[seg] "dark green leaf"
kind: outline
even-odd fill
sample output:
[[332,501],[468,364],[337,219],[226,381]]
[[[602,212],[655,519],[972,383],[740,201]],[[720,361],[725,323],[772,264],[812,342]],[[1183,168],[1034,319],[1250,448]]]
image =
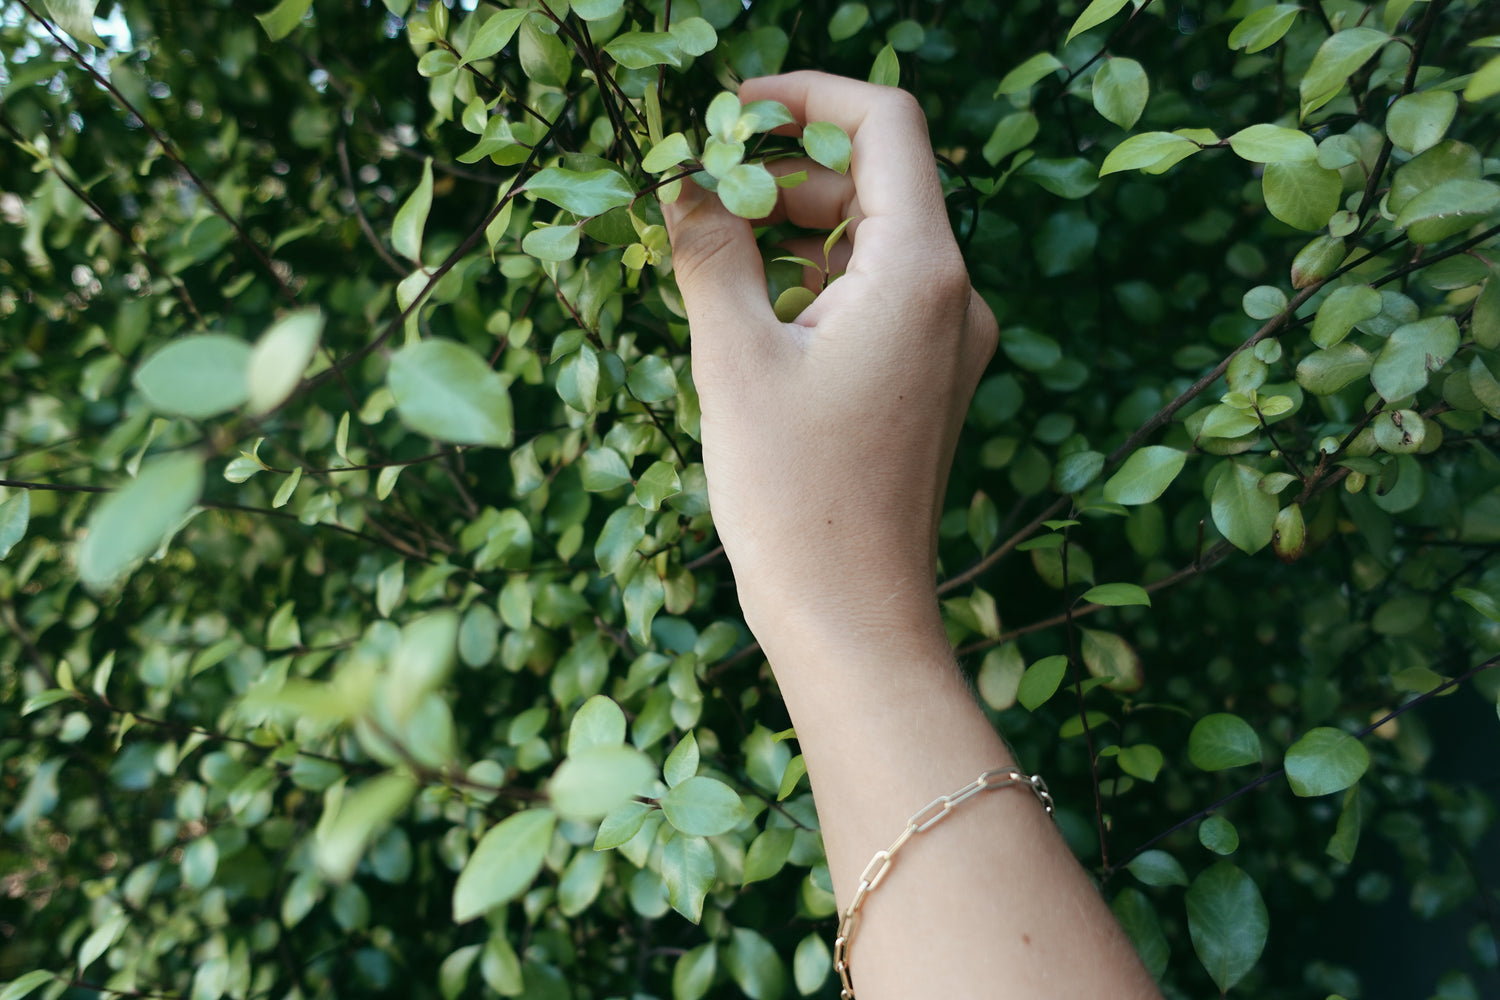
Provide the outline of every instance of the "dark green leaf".
[[1269,929],[1269,917],[1260,893],[1251,877],[1228,861],[1221,861],[1198,876],[1185,894],[1189,932],[1200,961],[1222,993],[1232,988],[1254,967],[1264,949]]
[[1329,727],[1320,727],[1309,731],[1287,750],[1285,761],[1287,777],[1295,794],[1306,797],[1325,795],[1344,790],[1359,780],[1368,768],[1370,761],[1368,752],[1358,739],[1342,730]]

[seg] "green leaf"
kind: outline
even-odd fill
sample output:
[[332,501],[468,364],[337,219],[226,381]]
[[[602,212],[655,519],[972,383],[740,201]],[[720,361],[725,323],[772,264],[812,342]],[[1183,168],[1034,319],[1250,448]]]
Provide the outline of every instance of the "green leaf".
[[595,546],[596,560],[602,571],[610,575],[617,575],[634,561],[636,551],[645,537],[646,511],[637,506],[619,507],[611,513],[600,533]]
[[1065,656],[1053,655],[1037,661],[1029,666],[1020,680],[1017,692],[1017,698],[1028,711],[1034,711],[1052,697],[1065,677],[1068,661]]
[[1126,867],[1141,883],[1152,886],[1189,886],[1189,880],[1182,866],[1173,856],[1162,850],[1155,849],[1144,852],[1129,862]]
[[252,352],[251,347],[239,339],[221,334],[197,334],[176,338],[146,359],[136,371],[133,381],[153,410],[168,415],[202,419],[232,410],[245,402],[248,396],[247,371]]
[[616,747],[624,744],[627,727],[625,714],[612,699],[603,695],[594,695],[585,702],[574,715],[569,728],[565,753],[571,755],[596,747]]
[[1107,120],[1127,130],[1134,126],[1144,111],[1149,97],[1150,85],[1146,72],[1138,61],[1124,57],[1107,58],[1096,72],[1092,84],[1092,101],[1097,112]]
[[593,745],[569,754],[556,771],[548,784],[548,796],[554,810],[561,818],[584,821],[598,820],[634,798],[648,793],[657,775],[656,767],[649,757],[633,747],[621,745]]
[[1146,590],[1138,585],[1127,583],[1113,583],[1094,587],[1085,592],[1079,599],[1082,602],[1108,606],[1151,605],[1150,597]]
[[627,388],[636,399],[646,403],[657,403],[675,399],[679,388],[675,371],[667,359],[657,355],[645,355],[631,368],[627,380]]
[[1295,795],[1305,797],[1320,796],[1344,790],[1359,780],[1368,768],[1370,761],[1368,751],[1356,737],[1342,730],[1329,727],[1320,727],[1309,731],[1287,750],[1285,761],[1286,775]]
[[1214,523],[1224,537],[1242,551],[1253,554],[1271,541],[1274,522],[1279,506],[1275,498],[1267,495],[1259,489],[1260,472],[1252,467],[1238,463],[1233,463],[1215,483],[1211,503],[1211,512]]
[[464,58],[458,65],[463,66],[489,58],[500,52],[513,38],[527,15],[527,10],[496,10],[475,32],[463,54]]
[[629,204],[635,196],[635,191],[627,178],[618,171],[607,168],[584,172],[575,171],[559,167],[548,167],[537,171],[525,185],[526,191],[565,210],[580,216],[594,216]]
[[1189,932],[1198,957],[1221,992],[1225,993],[1244,978],[1257,962],[1264,948],[1269,928],[1269,917],[1259,890],[1250,876],[1228,861],[1221,861],[1199,875],[1188,889],[1186,898]]
[[1337,288],[1320,305],[1312,326],[1311,339],[1319,348],[1329,348],[1342,341],[1355,326],[1378,316],[1382,308],[1382,297],[1376,289],[1368,285],[1356,285]]
[[653,32],[629,31],[616,36],[604,46],[604,51],[623,67],[636,70],[661,65],[681,68],[683,64],[681,48],[676,38],[668,32]]
[[752,1000],[780,1000],[785,987],[785,970],[779,954],[767,939],[753,930],[737,926],[733,932],[733,937],[728,947],[723,949],[723,962],[730,975],[743,993]]
[[819,991],[832,969],[832,957],[821,933],[815,932],[805,937],[798,945],[794,953],[793,964],[793,979],[798,992],[804,996],[809,996]]
[[87,587],[97,590],[107,587],[125,574],[133,563],[155,551],[184,518],[200,498],[204,481],[202,460],[194,453],[180,453],[156,459],[144,465],[136,479],[103,499],[91,514],[78,556],[79,577]]
[[1131,0],[1092,0],[1075,21],[1065,39],[1065,45],[1069,43],[1078,35],[1113,18]]
[[1049,52],[1041,52],[1026,60],[1003,77],[995,92],[996,96],[1009,95],[1026,91],[1050,74],[1066,68],[1064,64]]
[[581,479],[585,490],[592,492],[606,492],[632,482],[630,469],[618,452],[609,447],[601,447],[588,450],[580,458]]
[[1160,979],[1167,966],[1170,955],[1170,947],[1149,899],[1137,889],[1125,888],[1117,894],[1111,904],[1111,910],[1133,943],[1142,963],[1153,978]]
[[725,91],[715,96],[705,112],[704,123],[712,136],[726,143],[739,142],[744,138],[736,134],[741,121],[742,105],[735,94]]
[[1477,102],[1485,100],[1500,93],[1500,56],[1495,56],[1489,60],[1477,71],[1472,75],[1463,93],[1464,101]]
[[1097,172],[1091,162],[1081,157],[1058,159],[1037,157],[1027,160],[1017,171],[1017,175],[1032,180],[1051,193],[1063,198],[1076,199],[1085,197],[1099,187]]
[[300,23],[312,4],[312,0],[282,0],[268,13],[256,15],[256,19],[261,23],[268,36],[274,41],[278,41],[290,34]]
[[1462,587],[1453,589],[1453,597],[1463,601],[1483,616],[1495,622],[1500,623],[1500,602],[1486,592],[1471,588]]
[[738,826],[745,818],[746,812],[739,796],[733,789],[718,780],[705,776],[695,775],[672,787],[659,803],[668,822],[681,833],[707,837],[726,833]]
[[4,559],[25,536],[29,523],[31,504],[29,490],[20,490],[12,497],[0,504],[0,559]]
[[651,640],[651,625],[655,615],[665,604],[665,587],[661,578],[655,571],[648,569],[634,575],[627,584],[621,599],[626,613],[627,631],[639,644],[648,645]]
[[856,34],[868,23],[870,15],[868,8],[864,3],[847,2],[840,5],[828,21],[828,32],[831,39],[836,42],[849,38]]
[[453,920],[458,923],[465,923],[518,896],[528,889],[540,871],[556,825],[556,816],[550,809],[534,808],[510,816],[493,827],[482,837],[457,878],[453,894]]
[[1081,491],[1096,479],[1104,465],[1105,457],[1102,453],[1094,451],[1083,451],[1072,453],[1061,458],[1055,466],[1053,480],[1058,493],[1073,494]]
[[602,20],[611,17],[623,7],[623,0],[572,0],[570,9],[581,18],[588,21]]
[[1230,821],[1219,815],[1209,815],[1199,826],[1198,835],[1200,843],[1209,850],[1218,855],[1228,855],[1234,853],[1239,847],[1240,840],[1237,830]]
[[447,956],[440,965],[438,977],[439,988],[444,1000],[457,1000],[467,986],[470,969],[484,947],[478,943],[459,948]]
[[1500,185],[1489,181],[1460,178],[1442,182],[1417,194],[1403,205],[1393,225],[1398,229],[1406,229],[1408,237],[1416,244],[1433,243],[1466,230],[1478,219],[1500,209]]
[[502,930],[491,934],[482,950],[480,961],[482,977],[488,987],[503,996],[519,996],[523,994],[525,985],[522,966],[519,959]]
[[752,841],[746,856],[742,884],[746,885],[774,877],[785,865],[794,841],[794,831],[789,828],[767,828]]
[[877,85],[895,87],[899,86],[900,69],[899,56],[891,45],[887,44],[881,48],[877,54],[868,77],[868,82]]
[[816,162],[841,174],[848,172],[851,153],[851,142],[847,132],[831,122],[815,121],[807,124],[803,131],[802,142],[807,154]]
[[1340,343],[1333,347],[1310,354],[1299,363],[1296,372],[1296,380],[1301,387],[1317,396],[1329,396],[1368,374],[1372,368],[1373,360],[1365,350],[1352,343]]
[[730,170],[720,179],[717,191],[719,198],[730,212],[745,219],[756,220],[768,216],[775,208],[778,197],[778,190],[775,179],[765,167],[758,163],[746,164],[742,163]]
[[1329,856],[1344,864],[1351,864],[1354,858],[1360,836],[1362,823],[1362,809],[1358,783],[1350,787],[1346,793],[1334,834],[1330,838],[1325,850]]
[[1231,31],[1228,42],[1231,49],[1245,49],[1246,54],[1253,54],[1272,46],[1285,35],[1302,8],[1295,4],[1278,4],[1271,7],[1262,8],[1249,14]]
[[0,990],[0,1000],[20,1000],[30,994],[40,986],[57,978],[53,973],[45,970],[34,970],[19,976],[8,984],[4,990]]
[[1152,503],[1159,498],[1185,466],[1186,453],[1164,446],[1145,446],[1134,452],[1104,485],[1103,494],[1107,501],[1128,506]]
[[253,415],[261,415],[273,409],[288,397],[300,381],[303,373],[315,354],[324,323],[321,309],[313,308],[295,311],[278,320],[262,335],[249,354],[246,369],[248,409]]
[[[57,26],[77,41],[101,48],[106,44],[98,37],[93,28],[93,24],[99,0],[46,0],[46,10]],[[272,15],[259,15],[263,23],[283,7],[300,7],[294,18],[299,19],[312,0],[284,0]],[[277,34],[267,27],[273,39],[277,39],[286,33]]]
[[1029,111],[1019,111],[1006,116],[999,121],[982,149],[982,154],[987,162],[994,166],[1011,154],[1028,146],[1035,138],[1039,131],[1039,122],[1035,114]]
[[1262,188],[1267,207],[1273,216],[1292,227],[1307,231],[1314,231],[1324,228],[1339,207],[1343,183],[1338,172],[1324,168],[1314,160],[1267,163],[1262,176]]
[[1122,771],[1129,775],[1148,782],[1154,782],[1164,763],[1164,758],[1159,748],[1150,744],[1139,744],[1121,748],[1116,757]]
[[594,903],[611,868],[611,856],[605,853],[580,849],[569,863],[558,882],[557,895],[559,912],[566,917],[575,917],[585,911]]
[[573,50],[560,39],[557,34],[549,34],[538,25],[542,18],[529,18],[522,22],[517,53],[525,76],[532,82],[547,87],[566,88],[571,75]]
[[999,335],[999,345],[1009,359],[1018,366],[1029,371],[1038,372],[1044,371],[1056,365],[1062,359],[1062,349],[1057,341],[1028,327],[1017,326],[1003,329]]
[[1145,170],[1176,162],[1200,150],[1200,145],[1187,138],[1170,132],[1154,131],[1129,137],[1113,148],[1106,157],[1099,171],[1100,178],[1121,171],[1136,169]]
[[411,344],[392,355],[387,380],[401,421],[413,431],[445,442],[510,447],[514,435],[512,407],[505,380],[490,368],[483,357],[467,346],[450,340],[430,339]]
[[694,734],[690,731],[681,739],[668,756],[663,765],[663,778],[670,789],[696,775],[699,766],[700,756],[698,745]]
[[1299,130],[1263,123],[1250,126],[1230,136],[1228,142],[1235,153],[1247,161],[1262,163],[1315,160],[1317,155],[1317,146],[1311,136]]
[[1214,713],[1199,719],[1194,725],[1189,737],[1188,750],[1189,759],[1197,767],[1206,771],[1217,771],[1233,767],[1259,763],[1261,758],[1261,748],[1259,739],[1251,726],[1241,718],[1231,713]]
[[671,838],[662,849],[660,874],[667,887],[671,907],[695,924],[702,919],[703,901],[716,880],[716,870],[712,848],[704,837],[679,834]]
[[1392,37],[1378,29],[1356,26],[1338,32],[1323,42],[1300,83],[1301,117],[1304,118],[1336,97],[1345,86],[1348,78],[1390,41]]
[[702,17],[689,17],[672,21],[669,31],[683,53],[691,57],[696,57],[709,53],[717,46],[718,38],[713,26]]
[[716,945],[710,941],[687,951],[680,955],[673,967],[672,982],[672,1000],[699,1000],[708,994],[717,970]]
[[680,132],[673,132],[654,145],[643,159],[642,168],[651,173],[661,173],[693,157],[692,152],[684,135]]
[[1450,90],[1432,90],[1408,94],[1398,99],[1387,111],[1386,124],[1387,134],[1396,147],[1413,154],[1423,152],[1443,139],[1457,112],[1459,98]]
[[1415,394],[1428,384],[1431,373],[1441,368],[1458,349],[1460,335],[1455,319],[1443,315],[1403,325],[1391,333],[1371,370],[1371,384],[1384,400],[1393,401]]
[[313,843],[313,852],[319,870],[329,882],[344,882],[351,878],[367,847],[378,833],[404,810],[417,790],[417,783],[408,775],[388,772],[369,779],[340,801],[331,820],[326,819],[318,825]]
[[431,157],[424,160],[423,173],[418,185],[405,200],[394,218],[392,230],[392,246],[396,253],[419,264],[424,231],[431,207],[434,187]]
[[646,817],[655,810],[648,802],[628,801],[605,816],[602,820],[593,846],[595,850],[605,850],[617,847],[629,841],[642,827]]

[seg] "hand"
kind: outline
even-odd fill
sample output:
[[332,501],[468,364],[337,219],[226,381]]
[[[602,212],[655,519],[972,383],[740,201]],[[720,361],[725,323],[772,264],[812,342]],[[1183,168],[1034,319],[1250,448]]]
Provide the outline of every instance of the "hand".
[[782,101],[798,122],[832,121],[852,138],[851,173],[842,176],[810,162],[789,165],[810,174],[801,186],[782,190],[776,215],[808,229],[831,231],[848,215],[855,219],[836,258],[847,256],[847,271],[791,324],[775,319],[752,228],[692,183],[664,210],[692,333],[693,374],[701,398],[704,457],[714,521],[734,570],[746,619],[765,645],[777,637],[858,632],[875,637],[920,626],[940,630],[934,587],[937,524],[957,436],[969,402],[996,344],[996,320],[970,284],[946,214],[923,114],[914,98],[902,91],[809,71],[746,81],[740,99]]

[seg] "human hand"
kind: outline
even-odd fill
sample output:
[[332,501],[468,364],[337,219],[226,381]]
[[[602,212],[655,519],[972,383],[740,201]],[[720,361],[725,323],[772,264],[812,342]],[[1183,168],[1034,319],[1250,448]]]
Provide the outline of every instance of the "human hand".
[[947,218],[922,111],[906,92],[810,71],[746,81],[741,100],[772,99],[785,104],[799,124],[831,120],[852,139],[851,171],[843,176],[807,161],[808,181],[781,192],[776,214],[801,227],[827,231],[853,216],[837,258],[847,257],[847,269],[792,323],[776,320],[751,227],[691,183],[664,211],[692,332],[693,371],[701,402],[704,460],[715,523],[733,568],[747,620],[775,661],[774,638],[846,634],[861,626],[872,636],[940,626],[934,592],[936,532],[955,443],[969,401],[997,343],[996,321],[969,281]]

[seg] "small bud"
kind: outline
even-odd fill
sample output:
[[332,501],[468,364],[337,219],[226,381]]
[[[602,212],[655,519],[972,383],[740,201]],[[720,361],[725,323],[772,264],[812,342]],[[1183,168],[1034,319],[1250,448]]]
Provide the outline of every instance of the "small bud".
[[1280,560],[1286,563],[1294,562],[1303,555],[1306,543],[1304,518],[1300,504],[1293,503],[1279,511],[1274,522],[1272,542],[1274,552]]
[[1357,494],[1361,492],[1365,486],[1367,481],[1367,476],[1362,473],[1351,471],[1345,478],[1344,483],[1344,487],[1347,492],[1351,494]]

